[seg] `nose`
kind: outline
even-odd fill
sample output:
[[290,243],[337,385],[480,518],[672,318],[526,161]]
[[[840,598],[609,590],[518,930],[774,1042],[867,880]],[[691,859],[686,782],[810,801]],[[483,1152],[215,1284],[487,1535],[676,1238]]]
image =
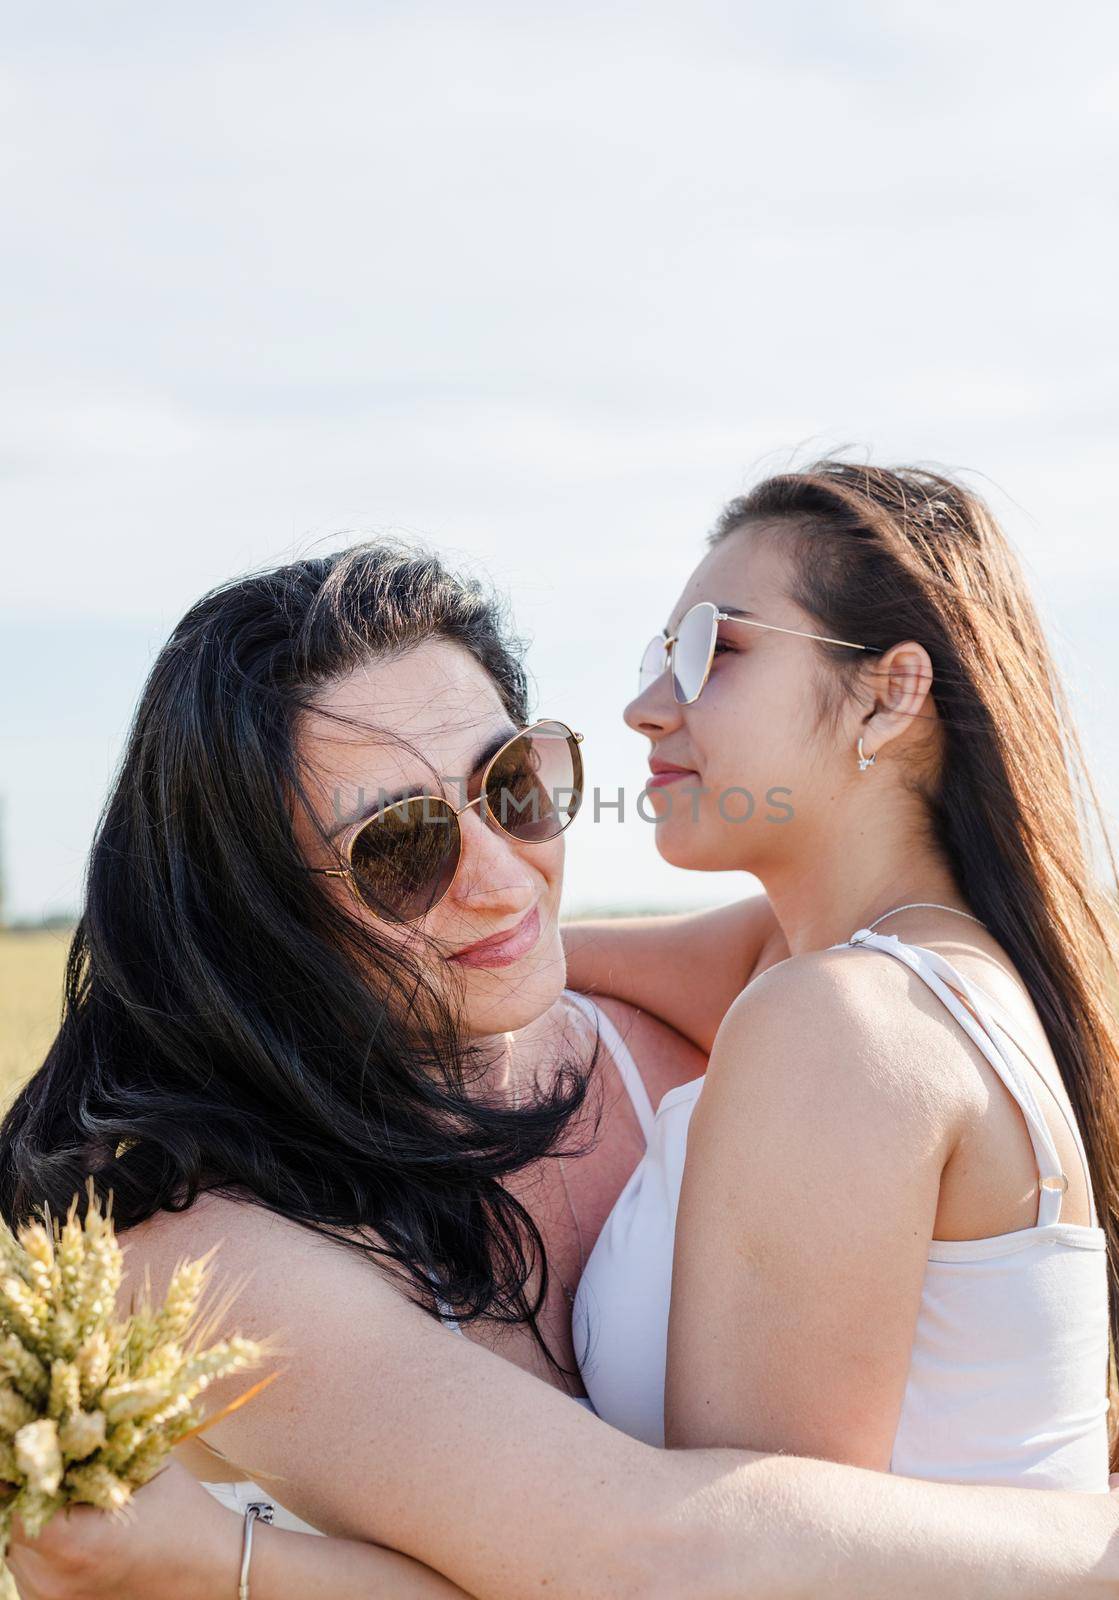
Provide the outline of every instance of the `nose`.
[[681,725],[683,708],[677,704],[672,691],[671,673],[667,669],[628,703],[623,712],[624,722],[633,730],[655,740],[660,739]]
[[460,814],[462,849],[460,865],[449,896],[464,910],[474,913],[484,911],[505,914],[527,911],[537,897],[538,885],[515,840],[495,823],[484,821],[474,805]]

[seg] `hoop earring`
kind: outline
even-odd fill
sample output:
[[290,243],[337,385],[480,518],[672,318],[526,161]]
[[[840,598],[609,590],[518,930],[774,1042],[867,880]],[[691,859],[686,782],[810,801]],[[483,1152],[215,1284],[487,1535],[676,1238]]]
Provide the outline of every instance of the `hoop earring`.
[[862,736],[860,734],[857,745],[858,765],[860,771],[864,771],[875,764],[877,759],[877,752],[867,757],[864,753]]

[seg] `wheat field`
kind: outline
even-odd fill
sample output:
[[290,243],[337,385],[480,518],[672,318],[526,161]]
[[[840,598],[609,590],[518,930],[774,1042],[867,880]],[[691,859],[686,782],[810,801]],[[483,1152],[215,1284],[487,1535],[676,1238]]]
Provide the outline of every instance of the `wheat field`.
[[[13,1093],[41,1062],[59,1025],[64,967],[71,934],[66,928],[23,932],[0,931],[0,1101],[5,1109]],[[15,1587],[8,1576],[0,1572],[0,1600],[17,1600]]]
[[24,932],[0,931],[0,1097],[5,1107],[12,1093],[41,1062],[59,1025],[65,960],[71,934],[69,929],[43,929]]

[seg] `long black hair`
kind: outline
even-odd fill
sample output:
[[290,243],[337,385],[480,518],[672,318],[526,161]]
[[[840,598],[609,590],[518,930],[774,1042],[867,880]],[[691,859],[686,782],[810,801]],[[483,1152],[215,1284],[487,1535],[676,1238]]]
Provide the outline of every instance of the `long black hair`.
[[469,1090],[479,1059],[447,997],[437,993],[415,953],[358,921],[307,869],[293,830],[293,805],[309,806],[296,734],[304,713],[326,715],[315,692],[359,665],[436,638],[457,641],[486,669],[513,723],[527,723],[527,678],[501,604],[479,581],[454,575],[430,552],[382,539],[236,579],[207,593],[183,616],[149,672],[93,842],[81,915],[68,952],[62,1024],[42,1066],[23,1087],[0,1127],[0,1211],[13,1226],[47,1204],[60,1216],[91,1175],[123,1231],[162,1210],[185,1210],[205,1191],[231,1193],[378,1258],[428,1311],[440,1295],[465,1320],[483,1315],[535,1325],[547,1290],[547,1265],[537,1225],[501,1180],[552,1152],[585,1098],[593,1064],[560,1063],[516,1109]]

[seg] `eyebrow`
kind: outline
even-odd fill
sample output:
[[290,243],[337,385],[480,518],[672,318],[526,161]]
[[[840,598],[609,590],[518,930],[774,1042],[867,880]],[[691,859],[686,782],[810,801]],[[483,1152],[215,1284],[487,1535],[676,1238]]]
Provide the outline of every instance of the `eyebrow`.
[[[333,840],[359,820],[366,820],[388,806],[410,798],[415,798],[432,793],[431,789],[418,783],[390,792],[378,791],[377,803],[367,807],[363,797],[359,809],[338,822],[327,836],[329,840]],[[477,751],[468,777],[473,777],[485,764],[518,730],[510,723],[507,728],[493,737]],[[364,792],[359,787],[359,794]]]
[[[727,603],[713,602],[718,612],[724,612],[729,616],[746,619],[755,619],[755,613],[743,608]],[[673,631],[671,627],[666,626],[664,632],[666,636],[671,636]]]

